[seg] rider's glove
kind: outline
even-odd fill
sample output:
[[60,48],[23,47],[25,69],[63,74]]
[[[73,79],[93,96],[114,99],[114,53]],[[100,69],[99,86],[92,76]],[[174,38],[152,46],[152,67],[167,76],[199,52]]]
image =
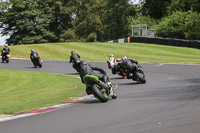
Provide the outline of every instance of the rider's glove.
[[102,73],[102,74],[106,74],[107,72],[103,70]]

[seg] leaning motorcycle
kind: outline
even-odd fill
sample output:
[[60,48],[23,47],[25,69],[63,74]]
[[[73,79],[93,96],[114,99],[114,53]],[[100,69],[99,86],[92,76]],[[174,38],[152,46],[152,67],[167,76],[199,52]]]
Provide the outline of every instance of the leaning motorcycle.
[[113,67],[111,68],[112,74],[118,74],[119,76],[126,77],[126,75],[122,70],[122,63],[120,59],[117,59],[117,60]]
[[37,66],[41,68],[42,66],[42,62],[43,62],[40,58],[40,56],[35,56],[37,57],[33,57],[31,60],[35,68],[37,67]]
[[112,95],[112,97],[111,95],[110,89],[112,86],[111,82],[108,82],[106,83],[100,80],[99,79],[97,76],[87,75],[86,74],[83,78],[85,85],[86,83],[87,88],[89,88],[95,97],[99,99],[102,102],[107,102],[110,97],[114,98],[112,99],[116,99],[117,97],[116,93],[114,91]]
[[2,53],[2,63],[5,63],[3,62],[9,63],[9,56],[5,50],[3,50]]
[[116,61],[114,57],[113,56],[109,57],[109,59],[107,61],[108,68],[111,69],[114,65]]
[[107,59],[108,68],[111,69],[112,74],[115,74],[113,75],[117,74],[123,77],[127,76],[126,75],[122,70],[121,65],[122,63],[120,59],[112,57],[109,57],[108,61]]
[[145,75],[142,69],[141,65],[134,63],[133,62],[133,66],[131,72],[130,71],[129,75],[131,78],[131,79],[135,81],[136,79],[136,81],[140,81],[142,83],[146,83]]

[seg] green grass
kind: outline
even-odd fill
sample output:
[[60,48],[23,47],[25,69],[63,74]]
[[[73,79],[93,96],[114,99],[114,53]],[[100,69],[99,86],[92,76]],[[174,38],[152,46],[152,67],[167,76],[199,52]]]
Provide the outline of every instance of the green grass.
[[[22,71],[14,70],[0,69],[0,104],[0,115],[5,114],[14,114],[26,111],[56,104],[74,99],[74,97],[77,97],[85,95],[85,85],[81,83],[80,79],[75,76],[71,76],[55,74],[40,72],[34,72]],[[76,84],[78,88],[74,88],[74,84]]]
[[11,56],[16,57],[29,57],[31,49],[33,49],[37,51],[40,55],[42,59],[47,60],[69,60],[70,53],[73,49],[74,50],[80,55],[82,60],[95,61],[106,61],[108,57],[108,55],[112,53],[116,57],[120,58],[125,55],[129,58],[135,59],[139,61],[140,62],[148,62],[171,63],[200,63],[200,49],[189,48],[183,47],[179,47],[159,45],[149,44],[137,43],[133,43],[127,44],[129,43],[120,44],[122,43],[81,43],[75,42],[77,43],[53,43],[25,45],[10,46],[11,50]]

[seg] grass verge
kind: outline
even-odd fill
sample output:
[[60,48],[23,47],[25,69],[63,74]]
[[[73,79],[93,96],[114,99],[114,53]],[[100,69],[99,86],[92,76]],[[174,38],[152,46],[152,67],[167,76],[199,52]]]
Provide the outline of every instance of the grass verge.
[[[27,111],[30,110],[52,105],[71,100],[75,97],[83,96],[85,93],[85,85],[81,83],[80,79],[77,78],[77,76],[72,76],[55,74],[40,72],[34,72],[22,71],[14,70],[0,69],[0,104],[0,115],[10,114],[14,114]],[[74,84],[76,84],[78,88],[74,88]]]
[[95,61],[106,61],[108,57],[108,55],[112,53],[116,57],[120,58],[125,55],[129,58],[135,59],[139,61],[140,62],[148,62],[171,63],[200,63],[200,49],[189,48],[183,47],[179,47],[159,45],[152,44],[134,43],[97,43],[85,43],[75,42],[73,43],[48,43],[42,44],[22,45],[10,46],[11,50],[11,55],[17,57],[29,57],[31,49],[33,49],[37,51],[40,55],[42,59],[47,60],[69,60],[70,53],[73,49],[74,50],[80,55],[82,60]]

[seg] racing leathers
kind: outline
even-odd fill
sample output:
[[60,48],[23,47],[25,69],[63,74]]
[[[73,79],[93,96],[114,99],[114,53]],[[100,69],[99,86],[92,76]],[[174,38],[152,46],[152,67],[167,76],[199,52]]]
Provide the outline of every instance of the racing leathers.
[[73,68],[76,69],[77,69],[78,66],[79,68],[78,63],[80,63],[81,59],[80,61],[80,56],[76,53],[72,54],[71,54],[69,63],[72,63],[73,61]]
[[138,63],[138,61],[131,59],[125,59],[124,61],[123,59],[121,66],[122,64],[121,68],[122,66],[122,71],[126,74],[128,79],[132,78],[131,77],[130,73],[133,69],[134,65],[133,67],[133,63],[139,64]]
[[5,54],[8,55],[10,54],[10,48],[6,46],[2,49],[1,54],[2,57],[3,55],[3,51],[5,51]]
[[30,58],[32,61],[37,58],[38,54],[36,51],[32,50],[31,49]]

